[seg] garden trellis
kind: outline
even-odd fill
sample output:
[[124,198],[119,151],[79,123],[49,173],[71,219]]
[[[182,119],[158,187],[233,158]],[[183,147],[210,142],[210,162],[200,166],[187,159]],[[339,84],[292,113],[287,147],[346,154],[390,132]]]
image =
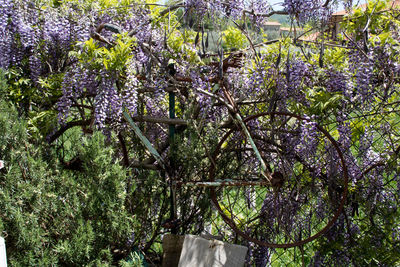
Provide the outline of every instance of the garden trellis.
[[[170,174],[171,200],[171,220],[177,220],[175,211],[177,210],[174,191],[177,184],[185,186],[210,187],[211,200],[226,223],[238,234],[252,242],[262,246],[281,248],[300,246],[312,241],[327,231],[338,218],[345,204],[347,193],[348,176],[344,158],[338,144],[328,132],[310,120],[294,114],[273,112],[252,115],[243,120],[238,116],[238,127],[236,135],[246,137],[244,142],[238,137],[228,149],[221,149],[222,144],[235,133],[235,129],[228,131],[222,138],[210,159],[210,174],[207,180],[187,181],[176,181]],[[301,130],[304,123],[311,125],[321,132],[322,140],[330,143],[306,159],[300,157],[294,150],[295,143],[284,143],[296,136],[297,142],[302,138],[308,138],[303,135]],[[168,172],[163,160],[128,114],[124,111],[124,115],[142,142],[164,171]],[[231,177],[221,177],[216,180],[216,173],[221,172],[218,168],[216,162],[228,156],[229,166],[235,170]],[[327,201],[324,208],[332,213],[331,217],[319,216],[315,208],[316,201]],[[290,229],[284,224],[283,219],[293,225],[293,220],[308,221],[307,229]],[[293,158],[301,164],[304,172],[313,173],[312,181],[308,180],[300,174],[294,174],[295,164]],[[243,153],[247,159],[234,163],[228,155],[233,152]],[[331,181],[339,188],[334,199],[329,199],[328,193]],[[262,136],[262,131],[268,131],[268,138],[260,138],[257,143],[262,149],[258,149],[252,135]],[[270,232],[260,233],[260,228],[264,227],[266,216],[272,222],[267,227]],[[253,127],[249,133],[246,124],[252,121],[255,125],[260,124],[271,129]],[[304,206],[305,211],[296,212],[290,209],[294,202],[296,206]],[[169,92],[170,110],[175,109],[173,92]],[[274,232],[277,236],[274,241],[263,241]],[[281,177],[282,181],[276,181],[275,175],[279,173],[286,177]],[[170,142],[174,134],[174,128],[170,126]],[[267,116],[267,122],[262,123],[256,120]],[[223,190],[227,187],[238,187],[237,192],[233,190]],[[235,221],[244,226],[245,231],[236,225]],[[251,146],[247,148],[246,139],[250,139]],[[255,200],[251,201],[249,194],[255,194]],[[174,112],[170,112],[170,119],[174,119]],[[262,158],[260,151],[269,155]],[[340,163],[332,162],[339,157]],[[319,142],[311,137],[310,142]],[[230,202],[230,197],[234,198],[234,203]],[[244,208],[247,200],[248,210]],[[328,154],[337,153],[336,157]],[[280,122],[275,127],[275,121]],[[250,150],[253,155],[247,155]],[[170,157],[170,163],[175,160]],[[308,190],[317,192],[303,192]],[[338,177],[329,177],[336,174]],[[273,190],[264,190],[268,188]]]

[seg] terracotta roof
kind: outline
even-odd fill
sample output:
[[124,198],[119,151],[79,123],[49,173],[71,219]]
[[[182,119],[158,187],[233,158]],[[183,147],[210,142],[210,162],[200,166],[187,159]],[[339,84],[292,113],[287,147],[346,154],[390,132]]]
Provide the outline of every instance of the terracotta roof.
[[[395,8],[400,7],[400,0],[396,0],[389,2],[389,8]],[[346,10],[342,10],[332,14],[332,16],[343,16],[347,14],[347,12]],[[357,6],[357,8],[361,8],[362,10],[366,10],[366,9],[368,5],[367,3],[365,4],[364,4]]]
[[299,38],[299,40],[304,41],[313,41],[318,40],[316,39],[320,36],[320,32],[314,32],[316,33],[312,33],[306,36],[303,36]]
[[332,16],[343,16],[347,14],[347,11],[345,10],[341,10],[343,11],[339,11],[332,14]]
[[281,24],[281,23],[273,21],[267,21],[269,22],[265,22],[264,21],[263,26],[280,26]]
[[[280,30],[283,31],[287,31],[294,30],[294,28],[286,27],[281,27]],[[296,28],[296,31],[303,31],[303,29],[301,28]]]

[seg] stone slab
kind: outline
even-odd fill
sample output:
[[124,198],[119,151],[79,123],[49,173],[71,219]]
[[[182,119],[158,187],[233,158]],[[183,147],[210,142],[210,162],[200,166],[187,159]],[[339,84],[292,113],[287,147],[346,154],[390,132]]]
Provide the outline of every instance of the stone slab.
[[245,260],[248,248],[243,246],[231,244],[217,240],[209,240],[193,235],[186,235],[183,244],[178,267],[190,267],[194,266],[199,267],[243,267],[245,263]]
[[179,262],[180,257],[183,243],[185,238],[185,236],[174,235],[170,234],[167,234],[163,236],[162,242],[163,250],[163,254],[162,267],[177,267]]

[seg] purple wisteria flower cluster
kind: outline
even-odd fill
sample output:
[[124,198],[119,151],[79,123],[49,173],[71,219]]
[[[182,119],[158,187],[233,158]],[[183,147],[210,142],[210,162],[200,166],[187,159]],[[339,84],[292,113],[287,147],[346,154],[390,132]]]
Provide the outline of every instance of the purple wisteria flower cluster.
[[274,78],[273,75],[275,72],[275,68],[272,66],[270,64],[264,57],[261,57],[256,63],[254,67],[250,72],[250,76],[248,79],[248,84],[246,84],[247,90],[249,91],[248,94],[254,94],[255,99],[256,98],[266,92],[267,88],[267,84],[271,81],[269,80]]
[[343,72],[332,69],[328,69],[330,70],[326,70],[327,83],[326,84],[327,91],[332,93],[337,92],[341,92],[344,96],[349,97],[351,96],[350,88],[349,83],[349,78],[347,74]]
[[313,71],[311,66],[305,62],[301,60],[293,60],[292,62],[288,63],[286,77],[287,81],[286,90],[286,97],[293,99],[295,101],[297,101],[307,105],[307,101],[305,98],[305,88],[310,87],[312,83],[311,77],[313,76]]
[[93,99],[94,111],[94,123],[101,129],[105,129],[109,124],[112,127],[118,128],[122,118],[122,114],[125,109],[132,114],[136,114],[137,110],[137,90],[138,82],[136,77],[133,72],[128,72],[127,81],[123,89],[119,91],[116,86],[116,81],[115,74],[104,71],[99,72],[88,68],[78,67],[68,72],[63,82],[63,94],[58,102],[59,120],[61,124],[65,124],[68,118],[74,116],[70,113],[72,106],[82,110],[86,106],[82,104],[83,99],[88,98]]
[[301,128],[300,141],[296,146],[295,150],[299,156],[305,160],[313,169],[316,176],[319,176],[321,171],[321,164],[313,158],[318,154],[318,145],[320,142],[321,135],[319,129],[318,131],[317,125],[315,121],[315,117],[310,118],[306,118],[307,120],[302,121]]
[[[14,1],[8,0],[1,0],[0,3],[0,67],[5,68],[9,67],[12,64],[17,64],[21,61],[25,51],[30,52],[32,46],[32,42],[30,34],[31,30],[30,26],[25,24],[26,23],[21,22],[21,16],[19,13],[18,7],[14,4]],[[15,35],[21,30],[21,39],[19,45],[17,42],[19,41],[15,39]]]
[[73,22],[70,16],[63,14],[52,8],[41,10],[32,3],[25,5],[16,1],[1,0],[0,5],[0,18],[1,22],[0,27],[0,67],[7,68],[10,66],[18,66],[25,68],[22,64],[27,60],[31,79],[36,83],[41,75],[62,71],[66,67],[68,52],[71,51],[73,44],[78,41],[82,41],[87,39],[90,32],[81,25],[85,22]]
[[354,89],[356,93],[354,100],[359,101],[363,104],[368,105],[368,102],[372,101],[375,95],[375,93],[371,84],[372,83],[373,69],[373,63],[370,57],[360,52],[359,49],[355,49],[349,54],[350,64],[350,71],[354,73]]
[[98,83],[96,80],[96,73],[88,69],[78,67],[68,71],[65,76],[63,83],[63,94],[58,102],[59,120],[61,124],[64,124],[69,116],[70,110],[74,103],[76,106],[79,102],[79,99],[83,97],[83,93],[84,94],[94,95],[95,94]]
[[317,0],[285,0],[283,4],[286,10],[291,16],[293,18],[297,20],[299,24],[304,24],[311,21],[327,21],[329,17],[331,12],[330,12],[329,8],[324,6],[325,1]]
[[266,0],[261,0],[257,1],[251,0],[252,1],[236,0],[216,0],[212,1],[206,0],[185,0],[184,3],[186,8],[199,14],[203,16],[206,12],[220,16],[228,17],[231,19],[241,19],[246,12],[257,25],[261,25],[262,22],[267,20],[265,15],[272,11],[270,1]]
[[106,119],[114,120],[117,119],[116,122],[122,118],[122,104],[119,98],[119,96],[114,84],[115,80],[111,77],[105,77],[102,82],[98,89],[99,90],[95,98],[95,122],[100,129],[104,129],[106,126]]

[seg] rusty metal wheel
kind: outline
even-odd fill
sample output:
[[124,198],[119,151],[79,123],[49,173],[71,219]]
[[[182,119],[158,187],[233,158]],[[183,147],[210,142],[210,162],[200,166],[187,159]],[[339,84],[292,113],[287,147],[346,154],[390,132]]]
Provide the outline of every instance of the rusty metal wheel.
[[272,176],[272,180],[268,180],[265,176],[260,174],[260,164],[244,134],[237,127],[229,130],[222,138],[213,154],[212,166],[209,173],[211,198],[222,219],[241,237],[262,246],[278,248],[286,248],[303,245],[319,237],[331,227],[342,211],[346,201],[348,181],[347,169],[343,155],[337,142],[326,130],[317,124],[311,119],[288,113],[280,112],[264,113],[247,117],[244,121]]

